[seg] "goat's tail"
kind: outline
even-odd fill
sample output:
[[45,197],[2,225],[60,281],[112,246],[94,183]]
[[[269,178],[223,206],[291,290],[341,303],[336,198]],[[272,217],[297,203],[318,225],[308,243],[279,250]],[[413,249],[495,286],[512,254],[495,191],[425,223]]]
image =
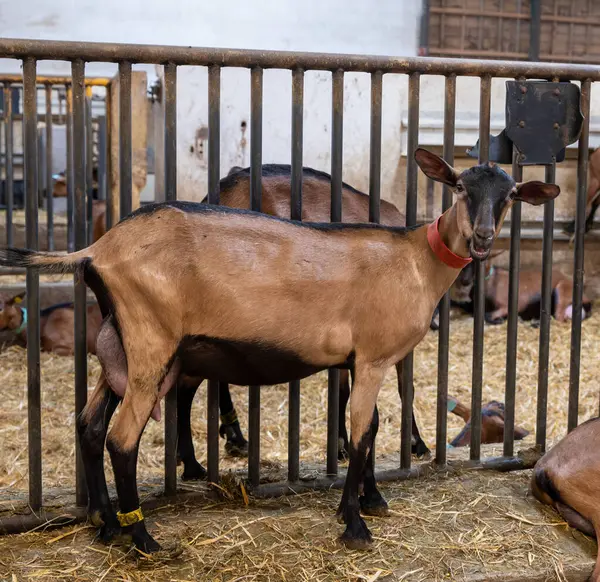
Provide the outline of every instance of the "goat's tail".
[[36,268],[42,273],[59,274],[75,273],[83,260],[91,256],[91,254],[87,248],[80,251],[68,254],[41,252],[26,249],[11,247],[0,248],[0,266],[7,267]]

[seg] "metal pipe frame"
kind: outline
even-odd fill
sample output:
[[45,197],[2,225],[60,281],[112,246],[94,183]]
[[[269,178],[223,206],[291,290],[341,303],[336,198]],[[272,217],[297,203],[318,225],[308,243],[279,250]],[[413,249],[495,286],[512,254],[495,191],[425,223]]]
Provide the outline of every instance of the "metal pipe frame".
[[53,193],[52,163],[53,131],[52,104],[52,91],[53,89],[51,84],[46,84],[45,89],[46,114],[45,123],[46,151],[46,171],[45,175],[46,189],[46,196],[47,204],[46,208],[47,216],[47,247],[49,251],[54,251],[54,224]]
[[6,244],[13,247],[14,241],[13,216],[13,197],[14,193],[13,170],[13,127],[12,104],[12,92],[9,84],[4,87],[5,112],[4,116],[5,126],[5,167],[6,179],[5,183],[6,205]]
[[[177,69],[175,65],[168,63],[164,68],[165,127],[164,136],[165,201],[173,201],[177,199],[177,156],[176,141],[177,119],[176,103],[177,93]],[[177,396],[178,387],[176,382],[172,389],[168,392],[165,398],[165,452],[164,475],[164,489],[166,495],[175,495],[177,488]]]
[[[220,100],[221,72],[219,66],[210,66],[209,71],[208,92],[209,112],[208,176],[208,200],[210,204],[220,204]],[[207,464],[208,480],[217,484],[219,477],[219,381],[209,381],[207,396]]]

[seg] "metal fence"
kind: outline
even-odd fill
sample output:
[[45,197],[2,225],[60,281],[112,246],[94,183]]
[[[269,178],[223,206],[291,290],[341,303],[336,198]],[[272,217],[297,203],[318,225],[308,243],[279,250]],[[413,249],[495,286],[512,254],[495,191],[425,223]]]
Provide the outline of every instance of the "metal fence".
[[[38,202],[40,207],[45,206],[47,215],[46,232],[48,250],[55,250],[55,213],[53,191],[55,172],[64,172],[67,188],[67,247],[71,252],[74,248],[74,205],[73,180],[72,89],[70,77],[48,76],[38,76],[36,80],[36,104],[38,132]],[[24,132],[15,132],[24,122],[24,79],[18,75],[0,75],[0,84],[3,88],[1,125],[3,129],[0,162],[1,194],[1,206],[5,211],[6,244],[14,244],[14,210],[24,207]],[[78,147],[83,147],[86,153],[86,175],[87,219],[91,223],[92,198],[106,199],[109,157],[107,151],[110,128],[107,123],[110,88],[110,78],[85,78],[85,141]],[[57,151],[65,151],[64,164],[58,168],[54,156]],[[97,183],[95,188],[93,176],[94,168],[97,173]],[[58,133],[57,128],[64,128],[64,137]],[[99,94],[93,94],[93,88],[98,88]]]
[[[370,221],[379,221],[382,118],[382,78],[389,73],[408,75],[409,107],[406,216],[408,226],[416,223],[417,197],[417,167],[412,154],[418,143],[420,81],[421,75],[445,75],[444,159],[453,164],[456,87],[457,76],[480,77],[480,161],[488,160],[492,77],[581,81],[581,110],[585,119],[579,142],[573,309],[568,427],[572,429],[577,423],[580,360],[583,277],[583,244],[587,180],[590,94],[592,81],[600,80],[600,67],[544,63],[366,56],[87,43],[0,39],[0,57],[23,60],[27,247],[38,248],[37,224],[37,102],[36,61],[48,59],[72,61],[72,108],[69,113],[72,129],[73,182],[75,249],[86,247],[86,158],[84,144],[86,134],[85,61],[118,62],[119,72],[120,216],[130,213],[132,190],[131,81],[132,63],[164,64],[165,134],[164,148],[166,200],[174,200],[177,195],[176,171],[177,67],[184,64],[208,67],[209,138],[208,193],[210,203],[219,203],[221,68],[242,66],[251,70],[251,207],[261,209],[263,70],[272,68],[292,70],[292,186],[291,199],[292,219],[302,217],[303,93],[305,70],[332,71],[331,221],[341,220],[344,72],[371,73]],[[510,301],[507,341],[504,448],[502,457],[481,459],[481,424],[484,308],[483,264],[476,269],[470,460],[462,465],[513,469],[526,467],[528,462],[514,455],[514,431],[520,219],[520,203],[515,203],[511,214]],[[249,443],[248,478],[256,495],[273,495],[310,488],[340,486],[337,455],[338,425],[338,371],[329,371],[326,477],[307,483],[299,482],[300,452],[300,381],[289,384],[288,481],[260,485],[260,386],[249,387]],[[442,300],[439,337],[436,458],[430,465],[411,466],[411,418],[413,397],[412,354],[406,358],[404,370],[400,468],[377,473],[380,480],[410,477],[435,468],[447,469],[452,463],[446,459],[449,326],[449,297]],[[38,274],[27,273],[27,291],[30,304],[28,326],[29,504],[35,513],[42,505],[38,293]],[[543,276],[536,441],[543,452],[546,442],[546,426],[554,205],[550,201],[544,212]],[[85,289],[82,282],[76,284],[76,414],[83,409],[87,396],[87,366],[85,340]],[[166,399],[165,428],[165,492],[169,495],[176,493],[176,392],[171,390]],[[208,474],[211,482],[219,479],[218,383],[208,383]],[[77,505],[86,503],[83,469],[77,456]],[[443,210],[452,206],[451,190],[443,188]],[[554,181],[555,166],[546,166],[546,181]],[[515,161],[512,173],[520,181],[522,169]]]

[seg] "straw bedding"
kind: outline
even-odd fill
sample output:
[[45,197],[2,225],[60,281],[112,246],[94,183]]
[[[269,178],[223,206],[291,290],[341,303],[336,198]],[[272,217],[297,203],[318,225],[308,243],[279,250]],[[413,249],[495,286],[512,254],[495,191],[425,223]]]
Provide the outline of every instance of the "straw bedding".
[[[562,555],[556,546],[559,519],[525,499],[529,473],[503,475],[477,472],[444,479],[434,476],[420,482],[385,485],[384,492],[391,501],[392,519],[372,521],[376,539],[375,552],[360,554],[342,551],[333,541],[341,530],[332,517],[340,492],[318,493],[268,501],[251,500],[246,508],[237,480],[229,478],[228,498],[193,507],[179,506],[153,516],[152,529],[160,539],[179,539],[186,549],[181,559],[146,569],[120,551],[91,544],[91,529],[60,530],[69,535],[52,542],[60,533],[37,533],[0,539],[0,571],[14,572],[19,580],[27,577],[88,580],[106,579],[309,580],[376,580],[394,572],[403,580],[461,579],[463,573],[537,567],[542,564],[562,580],[561,569],[572,563],[568,552]],[[43,487],[74,489],[74,374],[73,359],[42,353]],[[0,404],[0,510],[22,504],[27,495],[27,454],[26,359],[24,350],[12,347],[0,353],[0,375],[4,392]],[[548,440],[560,439],[566,432],[571,325],[552,322],[548,406]],[[261,453],[264,471],[284,471],[287,454],[287,386],[263,388],[261,396]],[[310,463],[323,462],[326,438],[326,373],[301,382],[301,455],[305,473]],[[519,324],[516,423],[533,432],[518,446],[529,447],[534,442],[539,330],[526,323]],[[430,331],[415,352],[415,409],[422,436],[430,447],[434,447],[438,334]],[[469,405],[472,356],[472,319],[454,312],[451,322],[449,393]],[[592,319],[583,322],[579,422],[598,414],[596,347],[600,338],[600,306],[595,304]],[[379,399],[381,423],[377,449],[378,459],[398,460],[400,409],[394,369],[389,372]],[[486,327],[483,400],[504,399],[506,324]],[[150,421],[141,442],[138,482],[155,483],[163,474],[163,424]],[[193,410],[193,431],[198,458],[205,461],[206,390],[202,385]],[[247,390],[232,386],[232,395],[245,431],[247,426]],[[239,476],[246,461],[227,459],[221,451],[221,470],[235,469]],[[99,369],[96,358],[89,357],[89,388],[93,388]],[[462,427],[462,421],[450,413],[448,434],[451,439]],[[496,454],[500,449],[487,447],[484,454]],[[588,542],[589,555],[593,555],[595,544]],[[14,547],[12,560],[5,552]],[[465,449],[452,455],[466,455]]]

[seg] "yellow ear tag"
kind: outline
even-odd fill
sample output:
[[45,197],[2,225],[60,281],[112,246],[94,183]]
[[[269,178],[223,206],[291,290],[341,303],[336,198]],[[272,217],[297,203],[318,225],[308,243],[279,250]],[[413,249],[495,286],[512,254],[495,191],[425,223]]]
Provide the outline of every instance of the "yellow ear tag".
[[20,297],[16,297],[14,301],[14,303],[20,304],[22,302],[22,298]]

